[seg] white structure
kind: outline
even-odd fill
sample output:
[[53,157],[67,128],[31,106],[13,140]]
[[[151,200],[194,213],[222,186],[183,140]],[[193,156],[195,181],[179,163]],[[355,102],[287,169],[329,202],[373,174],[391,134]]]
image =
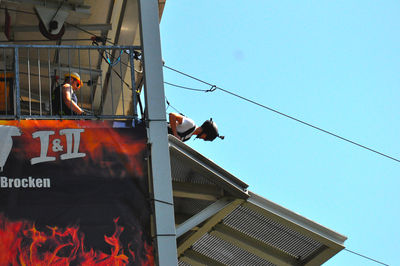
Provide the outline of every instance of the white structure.
[[173,184],[174,203],[177,237],[179,265],[299,265],[321,265],[345,247],[344,242],[347,238],[335,232],[247,190],[247,185],[214,163],[172,136],[169,136],[169,145]]
[[[141,118],[147,122],[150,159],[150,169],[149,173],[154,214],[153,234],[155,242],[157,265],[176,265],[321,265],[344,248],[345,237],[249,191],[245,183],[175,138],[167,135],[159,24],[166,0],[3,0],[0,6],[8,9],[8,16],[5,9],[0,10],[1,35],[0,40],[4,42],[0,48],[0,77],[6,77],[2,88],[8,88],[12,82],[13,90],[0,92],[0,116],[15,118],[54,117],[50,107],[52,85],[56,77],[72,70],[80,73],[87,85],[78,95],[80,105],[96,114],[92,119]],[[142,91],[144,86],[145,112],[142,116],[135,114],[137,97]],[[53,15],[58,24],[51,30]],[[107,39],[90,39],[95,36],[103,36]],[[121,62],[116,69],[112,66],[114,62]],[[44,21],[46,25],[40,28],[38,24]],[[15,44],[25,44],[21,48]],[[9,103],[6,98],[14,99]],[[139,52],[134,58],[134,52]]]

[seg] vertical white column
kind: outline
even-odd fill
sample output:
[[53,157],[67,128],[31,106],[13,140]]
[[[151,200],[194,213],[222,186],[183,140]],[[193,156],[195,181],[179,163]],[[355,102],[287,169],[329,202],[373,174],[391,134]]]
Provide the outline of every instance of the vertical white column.
[[165,103],[165,99],[163,81],[162,62],[160,38],[158,0],[139,0],[141,39],[143,54],[145,94],[146,113],[145,115],[148,122],[148,136],[151,152],[150,162],[154,200],[157,261],[159,265],[167,265],[165,266],[177,265],[176,233],[175,228],[170,161],[166,124]]

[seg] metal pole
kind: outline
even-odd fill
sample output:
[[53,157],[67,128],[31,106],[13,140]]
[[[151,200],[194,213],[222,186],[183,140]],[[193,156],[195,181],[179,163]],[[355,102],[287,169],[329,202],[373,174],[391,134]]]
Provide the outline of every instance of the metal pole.
[[[113,74],[113,65],[108,62],[109,64],[109,80],[108,84],[110,84],[111,94],[111,115],[112,115],[116,114],[114,110],[114,99],[113,86],[113,82],[112,78]],[[105,50],[105,53],[107,53],[107,50]],[[111,56],[111,53],[110,54]]]
[[15,95],[16,109],[16,116],[19,120],[21,115],[20,100],[20,88],[19,69],[19,52],[17,47],[15,47],[14,50],[15,76],[15,85],[16,91]]
[[123,84],[124,80],[122,72],[122,60],[123,62],[122,56],[123,54],[121,49],[119,59],[120,73],[119,73],[121,77],[120,80],[120,85],[122,97],[122,115],[126,114],[125,113],[125,108],[124,104],[125,106],[124,99],[124,93]]
[[132,49],[129,50],[129,54],[131,77],[132,95],[132,99],[133,109],[134,113],[133,114],[135,118],[136,121],[138,116],[137,111],[137,96],[135,79],[135,75],[134,56],[134,50]]
[[[80,49],[78,49],[78,74],[82,77],[82,76],[81,69],[81,64],[80,60],[81,62],[80,53]],[[79,102],[82,106],[83,101],[82,96],[83,98],[82,88],[83,90],[83,84],[81,87],[80,93],[80,97]],[[89,60],[89,62],[89,68],[91,65]],[[90,74],[90,79],[91,77],[91,72]],[[93,101],[90,102],[93,103]],[[81,79],[82,82],[82,78]]]
[[38,64],[38,78],[39,94],[39,104],[40,116],[42,116],[42,103],[41,86],[41,76],[40,67],[41,69],[40,62],[40,50],[38,47],[37,52],[38,60],[37,58]]
[[[62,92],[62,88],[63,80],[61,80],[60,84],[59,84],[61,88],[58,90],[59,96],[59,110],[58,110],[54,113],[59,113],[61,117],[63,115],[67,115],[68,114],[63,114],[62,109],[62,103],[63,99]],[[62,79],[60,69],[61,49],[57,49],[59,50],[56,50],[57,55],[58,67],[58,74],[60,79]]]
[[50,58],[50,49],[47,49],[48,55],[47,57],[48,61],[48,73],[49,89],[49,107],[50,115],[53,115],[52,104],[52,84],[51,75]]
[[9,93],[7,87],[7,81],[6,64],[6,59],[5,48],[3,48],[3,52],[4,68],[4,74],[3,72],[4,78],[4,82],[5,98],[5,114],[8,115],[8,97],[10,96],[6,95]]
[[164,93],[161,50],[159,26],[159,13],[157,0],[139,0],[139,11],[144,70],[144,75],[146,112],[145,117],[148,122],[148,138],[150,149],[151,158],[150,162],[154,205],[156,248],[157,255],[156,260],[158,264],[167,266],[178,265],[177,259],[176,238],[172,189],[170,161],[167,133],[167,127],[165,111],[165,97]]
[[30,50],[28,47],[27,54],[27,58],[28,56],[27,62],[28,66],[27,64],[28,74],[28,89],[29,105],[29,115],[32,115],[32,109],[31,104],[32,100],[31,95],[31,86],[30,69]]
[[[93,100],[94,102],[93,95],[93,82],[91,66],[91,51],[89,50],[88,49],[89,66],[89,80],[91,81],[90,84],[90,94],[91,106],[91,110],[94,115],[94,107]],[[79,69],[80,67],[80,57],[79,59]],[[82,91],[81,94],[82,96]]]

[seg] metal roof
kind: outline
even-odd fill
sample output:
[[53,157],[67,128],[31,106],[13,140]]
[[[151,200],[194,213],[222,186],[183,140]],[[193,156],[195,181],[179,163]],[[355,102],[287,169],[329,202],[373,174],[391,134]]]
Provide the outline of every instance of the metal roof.
[[321,265],[344,248],[346,237],[264,198],[248,190],[248,185],[199,153],[170,135],[169,140],[176,226],[179,265],[272,265]]

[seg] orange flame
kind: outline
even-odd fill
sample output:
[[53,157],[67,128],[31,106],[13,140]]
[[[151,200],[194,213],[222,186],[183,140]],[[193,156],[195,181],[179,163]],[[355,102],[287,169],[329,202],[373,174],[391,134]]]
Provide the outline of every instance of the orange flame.
[[[50,144],[47,152],[48,156],[54,156],[58,158],[59,154],[56,154],[51,148],[53,140],[58,139],[62,140],[64,145],[65,136],[59,136],[59,130],[67,128],[81,128],[86,130],[81,135],[81,141],[79,151],[86,153],[87,158],[95,162],[100,162],[106,153],[112,153],[119,157],[119,163],[123,165],[128,172],[137,176],[141,177],[145,174],[140,161],[142,158],[141,152],[146,148],[146,143],[142,140],[135,140],[134,138],[121,135],[114,129],[109,121],[67,120],[14,120],[10,121],[0,121],[0,125],[16,126],[22,129],[23,134],[15,139],[23,140],[24,147],[14,147],[14,153],[19,154],[24,154],[28,158],[39,157],[41,148],[39,139],[33,139],[32,134],[37,131],[42,130],[49,130],[54,131],[54,135],[50,135]],[[89,162],[87,160],[83,160],[84,164]],[[106,168],[108,162],[104,162]]]
[[[34,224],[27,221],[20,221],[12,222],[5,218],[0,213],[0,265],[24,265],[28,266],[61,265],[102,265],[106,266],[113,265],[117,266],[128,265],[134,263],[135,255],[133,251],[129,249],[132,260],[129,262],[129,255],[125,254],[119,238],[125,228],[118,225],[119,218],[114,219],[115,230],[112,236],[104,236],[105,242],[111,246],[111,253],[107,254],[101,251],[95,251],[92,249],[86,251],[83,244],[84,237],[77,226],[73,227],[68,227],[64,230],[54,227],[48,227],[49,232],[45,233],[36,229]],[[140,262],[140,265],[154,265],[153,251],[152,246],[145,244],[146,256],[146,261]]]

